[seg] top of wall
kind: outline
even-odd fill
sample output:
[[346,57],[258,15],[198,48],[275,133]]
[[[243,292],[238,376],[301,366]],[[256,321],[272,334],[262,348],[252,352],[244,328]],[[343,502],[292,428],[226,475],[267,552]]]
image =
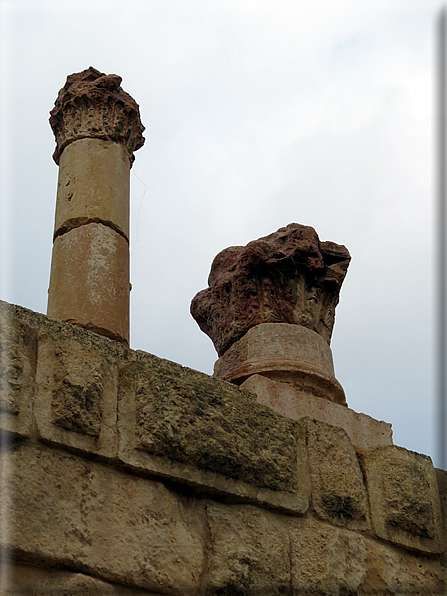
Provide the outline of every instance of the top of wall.
[[390,445],[365,449],[355,448],[344,429],[307,418],[297,421],[289,419],[256,402],[255,395],[231,384],[146,353],[132,350],[114,341],[23,308],[0,302],[0,428],[14,439],[27,442],[39,442],[76,453],[130,473],[169,482],[189,493],[214,496],[225,501],[256,504],[261,507],[301,516],[309,511],[330,524],[362,532],[412,551],[433,556],[444,551],[441,508],[436,474],[430,458]]

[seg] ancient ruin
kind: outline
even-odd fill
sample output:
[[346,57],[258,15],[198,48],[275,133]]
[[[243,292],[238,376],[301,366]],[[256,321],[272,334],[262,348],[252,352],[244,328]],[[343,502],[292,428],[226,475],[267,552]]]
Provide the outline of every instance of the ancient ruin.
[[52,262],[47,312],[49,316],[69,322],[119,341],[129,343],[129,190],[130,168],[134,160],[134,152],[143,146],[144,140],[138,105],[120,86],[121,78],[116,75],[106,75],[91,67],[85,71],[69,76],[50,113],[50,122],[57,144],[53,157],[59,168]]
[[0,594],[7,596],[251,596],[445,595],[447,472],[435,469],[430,458],[393,445],[390,425],[349,409],[334,372],[330,344],[335,308],[350,257],[345,247],[320,241],[314,229],[294,224],[244,247],[230,247],[215,258],[208,288],[193,299],[192,311],[202,328],[213,338],[219,356],[213,377],[128,347],[128,171],[143,131],[136,104],[120,89],[120,78],[90,69],[69,77],[52,114],[58,144],[55,155],[60,165],[49,310],[51,317],[0,301],[0,472]]
[[198,293],[191,302],[191,313],[203,331],[211,338],[220,357],[215,366],[214,376],[240,384],[257,374],[292,385],[302,398],[309,395],[325,398],[333,402],[346,405],[344,390],[335,378],[330,342],[340,290],[350,262],[350,255],[346,248],[331,242],[321,242],[313,228],[297,224],[290,224],[270,235],[251,242],[246,247],[231,247],[218,254],[214,260],[208,280],[209,288]]
[[230,247],[219,253],[213,261],[208,281],[209,288],[198,293],[191,303],[191,313],[201,328],[212,340],[219,356],[224,353],[251,328],[263,323],[284,323],[302,326],[318,333],[329,345],[334,324],[335,308],[339,299],[339,292],[347,271],[351,257],[347,249],[332,242],[321,242],[313,228],[297,224],[289,225],[266,237],[251,242],[245,247]]

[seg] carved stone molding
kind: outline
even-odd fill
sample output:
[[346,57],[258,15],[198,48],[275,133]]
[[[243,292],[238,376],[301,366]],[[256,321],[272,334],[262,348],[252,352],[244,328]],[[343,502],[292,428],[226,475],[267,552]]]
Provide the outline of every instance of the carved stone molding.
[[286,323],[300,325],[317,332],[329,345],[334,324],[335,308],[339,300],[339,292],[347,271],[351,256],[347,249],[332,242],[321,242],[313,227],[292,223],[272,234],[251,242],[245,246],[228,247],[215,257],[208,280],[209,287],[196,295],[191,304],[191,313],[201,329],[211,338],[220,357],[250,329],[262,323]]
[[139,107],[133,98],[122,89],[120,85],[122,80],[118,75],[107,75],[91,67],[86,70],[68,76],[66,83],[59,93],[49,119],[57,144],[53,158],[58,165],[61,153],[68,144],[74,141],[85,138],[95,138],[114,141],[123,145],[127,152],[131,165],[134,160],[134,152],[143,146],[145,140],[142,134],[145,129],[140,120]]

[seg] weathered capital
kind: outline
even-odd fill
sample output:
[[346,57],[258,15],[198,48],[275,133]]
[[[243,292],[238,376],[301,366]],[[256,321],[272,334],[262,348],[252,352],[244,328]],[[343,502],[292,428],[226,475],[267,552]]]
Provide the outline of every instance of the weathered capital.
[[321,242],[313,228],[293,223],[270,235],[251,242],[245,247],[231,247],[224,250],[214,259],[208,281],[209,287],[196,295],[191,304],[191,313],[201,329],[211,338],[219,356],[223,354],[253,327],[262,323],[286,323],[300,325],[316,332],[330,345],[336,306],[339,300],[339,292],[351,258],[347,248],[332,242]]
[[122,80],[118,75],[107,75],[91,67],[86,70],[68,76],[66,83],[59,93],[54,107],[50,113],[50,122],[57,144],[53,157],[57,165],[63,149],[73,141],[86,138],[94,138],[113,141],[122,145],[127,152],[131,166],[134,160],[134,152],[143,146],[144,142],[143,132],[144,128],[140,120],[139,107],[132,97],[119,86]]

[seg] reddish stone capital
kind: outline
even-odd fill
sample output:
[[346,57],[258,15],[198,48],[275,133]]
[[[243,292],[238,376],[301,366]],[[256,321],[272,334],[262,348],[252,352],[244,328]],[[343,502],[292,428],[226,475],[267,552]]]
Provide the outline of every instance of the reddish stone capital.
[[127,152],[131,166],[134,160],[134,152],[143,146],[144,142],[143,132],[144,128],[140,120],[139,107],[135,100],[120,87],[122,78],[115,74],[107,75],[89,66],[89,69],[68,76],[66,83],[59,93],[54,107],[50,113],[50,124],[56,139],[57,147],[52,157],[58,165],[60,156],[65,147],[71,142],[85,138],[94,138],[113,141],[122,144]]
[[335,308],[338,303],[340,289],[346,274],[351,257],[347,249],[332,242],[320,242],[317,234],[312,227],[292,223],[270,235],[251,242],[245,247],[238,246],[225,249],[214,258],[208,281],[209,287],[196,295],[191,304],[191,313],[201,329],[212,339],[219,357],[252,328],[262,323],[286,323],[299,325],[317,332],[329,345],[334,324]]

